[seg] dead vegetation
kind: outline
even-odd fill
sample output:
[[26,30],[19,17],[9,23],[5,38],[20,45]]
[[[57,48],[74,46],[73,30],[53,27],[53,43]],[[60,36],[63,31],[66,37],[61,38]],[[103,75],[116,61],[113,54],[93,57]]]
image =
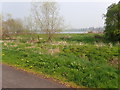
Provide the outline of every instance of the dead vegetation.
[[65,41],[61,41],[57,42],[52,42],[51,45],[65,45],[69,44]]
[[59,46],[58,48],[53,49],[49,49],[48,51],[49,52],[47,53],[52,55],[60,52]]
[[72,37],[70,36],[64,36],[59,39],[65,40],[63,39],[70,39]]
[[108,61],[109,64],[114,67],[118,69],[120,69],[120,61],[117,57],[116,59],[112,59]]

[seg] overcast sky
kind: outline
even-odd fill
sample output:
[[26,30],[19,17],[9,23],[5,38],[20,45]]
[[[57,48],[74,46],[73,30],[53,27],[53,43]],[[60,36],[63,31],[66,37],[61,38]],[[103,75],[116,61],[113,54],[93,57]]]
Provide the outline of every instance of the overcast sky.
[[[71,27],[72,28],[79,28],[96,27],[100,27],[104,26],[104,22],[103,15],[104,14],[106,13],[107,9],[108,6],[114,2],[59,2],[60,12],[60,14],[64,17],[65,23]],[[4,2],[6,3],[2,3],[2,8],[3,14],[6,13],[10,13],[15,18],[22,18],[29,15],[30,11],[31,3],[27,2]]]

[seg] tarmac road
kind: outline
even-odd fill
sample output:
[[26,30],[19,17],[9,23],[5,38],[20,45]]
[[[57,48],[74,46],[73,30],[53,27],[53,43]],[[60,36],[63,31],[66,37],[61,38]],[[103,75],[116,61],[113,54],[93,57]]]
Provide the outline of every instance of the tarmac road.
[[56,82],[45,79],[41,77],[36,76],[30,73],[28,73],[24,71],[18,70],[12,67],[6,65],[2,65],[2,88],[65,88],[67,87]]

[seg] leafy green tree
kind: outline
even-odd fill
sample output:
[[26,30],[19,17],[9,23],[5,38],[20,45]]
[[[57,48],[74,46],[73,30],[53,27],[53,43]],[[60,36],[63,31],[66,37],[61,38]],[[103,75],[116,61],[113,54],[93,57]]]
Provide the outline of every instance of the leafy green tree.
[[106,17],[105,22],[106,26],[105,27],[105,34],[106,38],[112,41],[120,41],[120,2],[117,3],[119,4],[113,4],[108,7],[107,12],[105,16]]

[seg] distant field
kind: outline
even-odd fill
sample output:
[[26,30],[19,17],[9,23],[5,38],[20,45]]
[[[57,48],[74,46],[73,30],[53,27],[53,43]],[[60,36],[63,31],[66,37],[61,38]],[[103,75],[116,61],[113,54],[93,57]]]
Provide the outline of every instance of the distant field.
[[95,88],[93,87],[102,88],[118,88],[118,75],[120,74],[120,70],[118,66],[120,62],[119,58],[118,60],[119,52],[117,51],[120,51],[118,47],[120,44],[117,42],[113,43],[109,43],[111,42],[105,40],[103,34],[95,34],[90,33],[86,34],[60,34],[56,35],[52,43],[50,43],[46,42],[46,37],[44,34],[36,35],[38,34],[26,35],[21,35],[13,36],[14,40],[5,39],[3,40],[2,57],[3,63],[5,63],[21,68],[33,70],[35,72],[41,72],[44,74],[64,82],[72,82],[77,85],[81,87],[86,87]]

